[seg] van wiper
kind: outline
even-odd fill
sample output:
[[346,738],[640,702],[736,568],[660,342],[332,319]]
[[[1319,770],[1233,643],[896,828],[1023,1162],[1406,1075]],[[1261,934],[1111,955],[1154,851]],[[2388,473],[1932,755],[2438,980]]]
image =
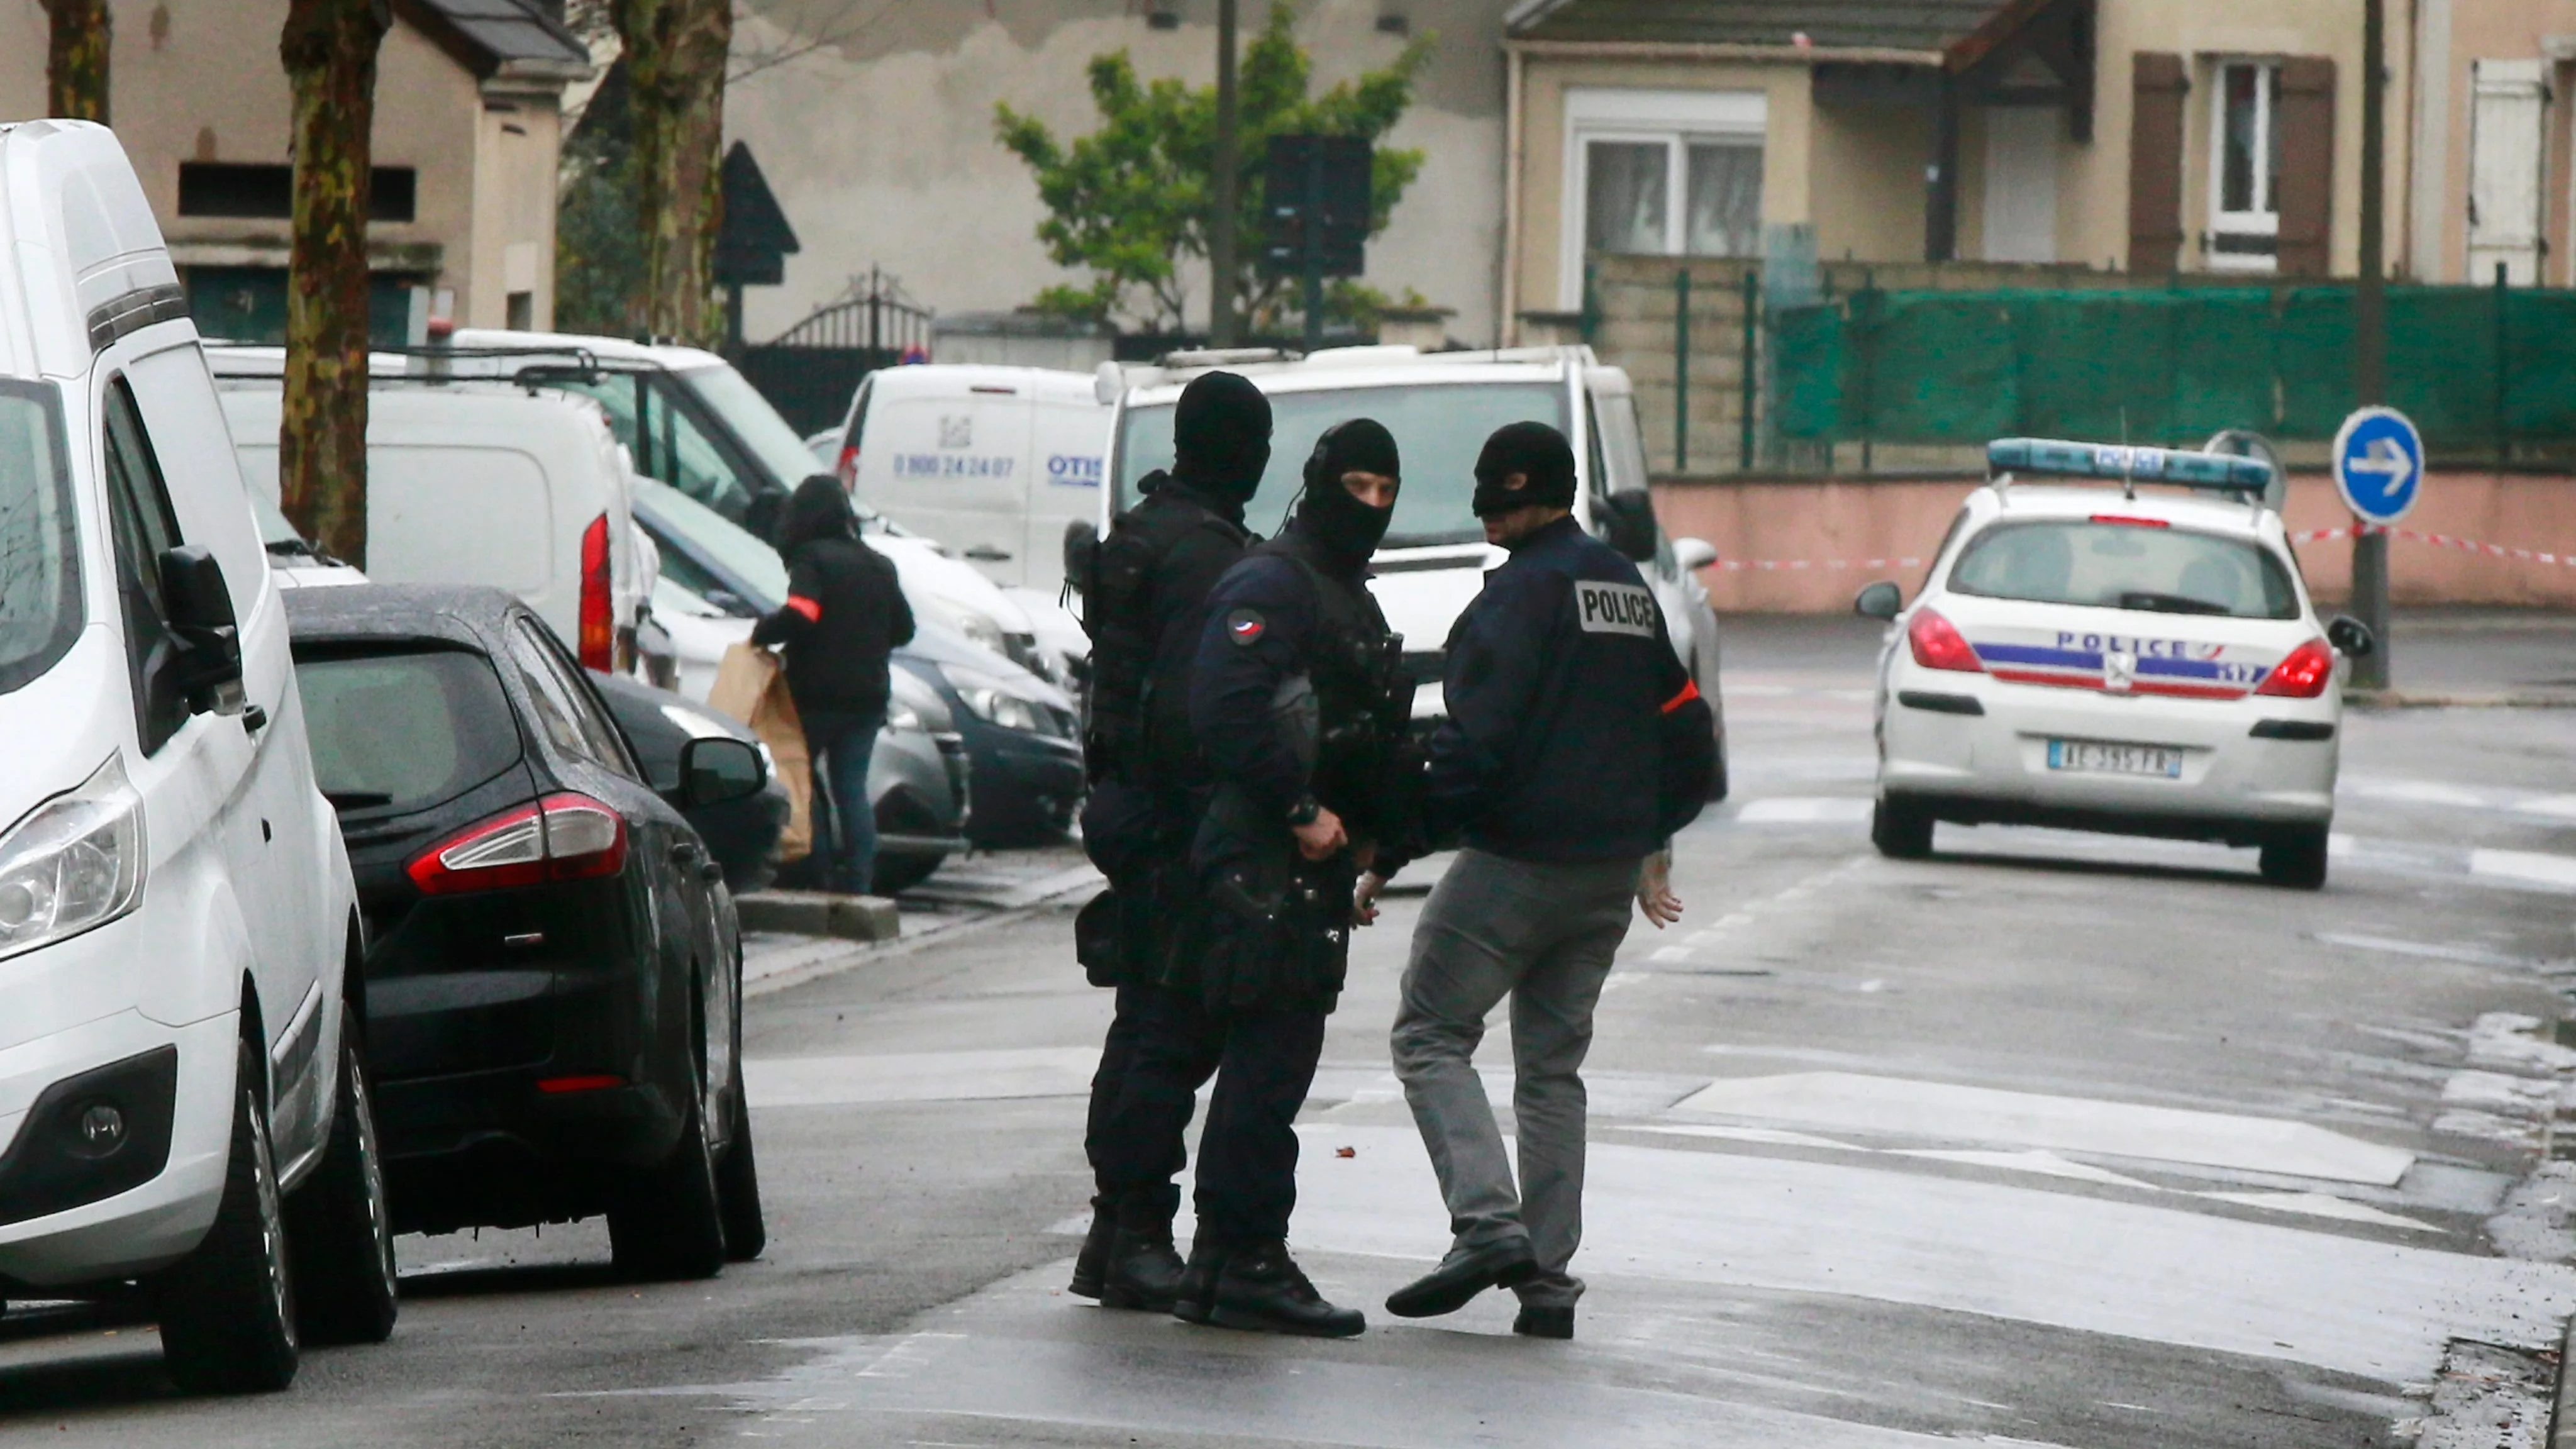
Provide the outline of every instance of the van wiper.
[[324,792],[324,799],[337,810],[378,807],[390,804],[394,796],[387,792],[365,791]]
[[2130,610],[2196,615],[2227,616],[2233,612],[2229,606],[2196,597],[2148,591],[2124,591],[2118,597],[2118,607]]

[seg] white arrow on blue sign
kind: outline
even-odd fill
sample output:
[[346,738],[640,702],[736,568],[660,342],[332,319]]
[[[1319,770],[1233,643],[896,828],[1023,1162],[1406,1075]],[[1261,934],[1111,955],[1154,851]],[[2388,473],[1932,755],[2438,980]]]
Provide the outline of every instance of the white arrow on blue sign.
[[2366,522],[2385,526],[2399,522],[2421,499],[2425,455],[2421,438],[2411,421],[2394,409],[2373,406],[2355,410],[2340,427],[2333,446],[2333,472],[2341,495],[2353,513]]

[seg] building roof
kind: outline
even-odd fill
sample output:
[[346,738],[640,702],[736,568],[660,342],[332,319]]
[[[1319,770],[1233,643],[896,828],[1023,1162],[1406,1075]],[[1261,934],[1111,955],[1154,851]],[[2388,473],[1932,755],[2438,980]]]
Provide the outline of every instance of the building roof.
[[1507,19],[1507,33],[1513,40],[1666,44],[1793,45],[1800,34],[1819,50],[1871,49],[1940,52],[1979,29],[2004,6],[2001,0],[1752,0],[1528,0]]
[[557,19],[526,0],[400,0],[398,11],[482,79],[498,74],[567,80],[587,77],[592,67],[588,48]]

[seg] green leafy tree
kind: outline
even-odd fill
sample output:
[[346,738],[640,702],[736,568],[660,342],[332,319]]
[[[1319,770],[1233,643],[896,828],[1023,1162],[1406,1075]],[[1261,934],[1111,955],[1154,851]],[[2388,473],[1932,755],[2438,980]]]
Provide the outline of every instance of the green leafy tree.
[[[1036,230],[1052,261],[1091,272],[1088,284],[1050,287],[1035,299],[1039,309],[1096,321],[1122,313],[1157,331],[1181,331],[1188,298],[1182,273],[1186,259],[1206,259],[1213,207],[1216,103],[1214,85],[1192,88],[1175,78],[1142,81],[1124,50],[1092,58],[1088,82],[1102,124],[1089,135],[1063,142],[1042,122],[1003,103],[996,106],[996,138],[1031,167],[1049,215]],[[1392,128],[1412,102],[1416,80],[1437,37],[1418,36],[1390,64],[1311,96],[1312,58],[1295,43],[1288,6],[1273,4],[1264,27],[1242,54],[1238,72],[1238,273],[1231,282],[1239,313],[1257,328],[1284,328],[1300,303],[1294,279],[1265,276],[1258,264],[1264,160],[1269,137],[1283,134],[1332,134],[1378,139]],[[1424,162],[1423,151],[1379,146],[1373,154],[1371,235],[1381,232]],[[1385,300],[1365,287],[1344,284],[1328,293],[1327,317],[1349,322]]]
[[623,62],[613,66],[564,143],[560,167],[557,230],[555,322],[562,330],[630,337],[646,331],[646,320],[638,301],[645,289],[644,251],[636,202]]

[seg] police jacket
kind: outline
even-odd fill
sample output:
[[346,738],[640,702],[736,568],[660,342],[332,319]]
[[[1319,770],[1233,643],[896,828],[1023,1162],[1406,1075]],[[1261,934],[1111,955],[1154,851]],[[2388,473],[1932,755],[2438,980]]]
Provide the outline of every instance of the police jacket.
[[1458,619],[1447,642],[1444,683],[1448,716],[1431,739],[1427,806],[1435,839],[1461,834],[1469,846],[1513,859],[1551,863],[1598,862],[1647,855],[1698,814],[1714,767],[1713,719],[1695,684],[1674,656],[1659,610],[1634,565],[1567,517],[1522,538]]
[[[1387,741],[1377,718],[1393,702],[1388,696],[1395,645],[1362,574],[1336,575],[1322,565],[1304,536],[1292,529],[1229,569],[1209,596],[1190,687],[1189,722],[1214,777],[1242,792],[1256,819],[1276,821],[1284,834],[1289,811],[1307,794],[1342,817],[1356,840],[1370,838],[1380,791],[1352,762]],[[1293,682],[1302,679],[1312,701],[1299,704]]]
[[785,645],[785,675],[800,715],[875,714],[885,710],[890,694],[889,659],[891,650],[913,639],[914,622],[893,563],[854,537],[838,535],[806,539],[789,551],[789,595],[784,605],[755,625],[753,643]]
[[1086,740],[1095,779],[1152,780],[1158,791],[1184,790],[1202,782],[1203,773],[1191,742],[1188,718],[1189,681],[1207,596],[1221,575],[1240,558],[1252,537],[1243,525],[1241,504],[1210,495],[1164,474],[1155,474],[1143,501],[1120,517],[1099,547],[1093,578],[1085,585],[1085,613],[1093,633],[1091,700],[1094,727]]

